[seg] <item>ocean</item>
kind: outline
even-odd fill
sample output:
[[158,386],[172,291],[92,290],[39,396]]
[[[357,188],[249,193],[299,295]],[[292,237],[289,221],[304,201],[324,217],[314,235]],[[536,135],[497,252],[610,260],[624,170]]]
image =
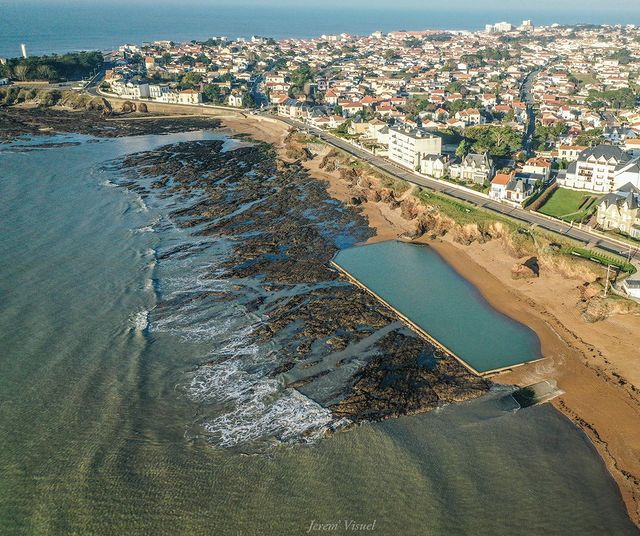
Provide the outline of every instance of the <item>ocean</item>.
[[296,37],[306,38],[345,32],[356,35],[367,35],[374,31],[440,29],[481,30],[485,24],[506,20],[518,25],[523,19],[532,19],[534,24],[564,24],[587,23],[640,24],[640,11],[636,8],[567,8],[560,6],[547,10],[531,5],[525,7],[521,4],[496,8],[453,9],[426,1],[421,8],[410,8],[391,4],[387,7],[342,5],[338,8],[318,3],[298,3],[289,7],[274,6],[267,2],[249,7],[240,3],[199,0],[187,0],[178,4],[162,2],[125,2],[121,0],[100,2],[49,0],[0,0],[0,57],[14,57],[20,55],[20,44],[25,43],[31,55],[89,49],[110,50],[121,44],[166,39],[184,41],[222,35],[232,38],[258,35],[277,38]]
[[[293,395],[263,371],[265,363],[277,357],[282,348],[256,346],[245,335],[260,319],[247,311],[241,294],[229,301],[229,287],[250,293],[260,280],[229,281],[215,266],[228,254],[225,236],[198,236],[174,223],[168,213],[180,207],[182,195],[140,195],[115,163],[127,154],[188,140],[223,139],[227,151],[238,145],[216,133],[194,133],[107,139],[70,135],[24,139],[0,146],[0,534],[303,534],[319,523],[375,523],[376,534],[483,535],[522,533],[557,535],[635,534],[614,482],[587,437],[549,405],[517,411],[507,392],[499,388],[474,401],[443,407],[432,413],[364,425],[321,439],[318,433],[329,419],[327,411],[302,395]],[[209,374],[200,374],[198,365],[210,358]]]

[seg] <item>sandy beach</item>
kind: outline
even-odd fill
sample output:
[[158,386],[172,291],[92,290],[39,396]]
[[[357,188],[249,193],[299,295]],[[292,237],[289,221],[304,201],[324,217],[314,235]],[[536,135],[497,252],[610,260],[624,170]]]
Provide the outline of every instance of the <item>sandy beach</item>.
[[[436,239],[422,238],[418,240],[433,248],[458,272],[477,287],[484,297],[498,310],[532,328],[540,338],[544,360],[517,368],[493,377],[496,382],[523,386],[546,379],[554,379],[565,393],[553,401],[554,406],[584,431],[598,450],[619,487],[630,516],[636,524],[640,524],[640,363],[637,349],[640,344],[637,316],[613,316],[596,323],[589,323],[582,317],[578,308],[582,280],[551,271],[541,271],[539,278],[514,280],[511,276],[512,265],[523,260],[512,257],[498,240],[462,245],[447,235]],[[360,207],[376,234],[370,241],[395,239],[411,231],[415,224],[402,217],[400,210],[382,202],[364,201]],[[288,134],[288,126],[273,120],[224,118],[224,124],[235,132],[248,134],[256,139],[274,144],[284,158],[283,142]],[[335,171],[329,172],[320,168],[321,156],[303,163],[313,177],[325,181],[330,196],[348,203],[354,194],[354,188]]]

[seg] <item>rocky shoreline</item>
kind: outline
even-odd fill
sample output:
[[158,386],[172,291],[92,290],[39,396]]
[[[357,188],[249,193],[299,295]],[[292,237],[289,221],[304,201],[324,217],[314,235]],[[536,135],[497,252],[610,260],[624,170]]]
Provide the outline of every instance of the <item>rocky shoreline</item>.
[[[487,392],[490,383],[470,373],[452,357],[440,351],[405,328],[392,313],[365,292],[344,281],[329,263],[339,248],[369,239],[374,233],[356,207],[347,207],[330,197],[321,181],[313,180],[299,161],[290,162],[280,159],[271,145],[255,142],[230,151],[223,151],[223,141],[186,142],[127,157],[120,164],[130,180],[129,186],[145,196],[152,193],[168,196],[194,196],[193,204],[175,211],[172,216],[178,224],[198,235],[231,239],[234,246],[224,265],[224,277],[230,281],[257,281],[261,290],[259,296],[244,306],[264,319],[251,336],[262,342],[277,341],[279,348],[277,360],[271,364],[270,376],[282,379],[286,387],[308,390],[320,379],[325,380],[344,366],[356,371],[347,382],[334,382],[330,395],[320,402],[330,407],[336,418],[346,417],[355,422],[375,420],[427,411],[442,405],[479,396]],[[331,357],[337,355],[341,358],[334,364]]]
[[[99,137],[112,138],[139,135],[153,135],[213,129],[220,127],[220,121],[210,117],[150,117],[146,114],[138,114],[126,113],[119,115],[106,116],[102,111],[81,109],[71,111],[67,109],[42,107],[34,107],[0,106],[0,143],[5,143],[21,136],[34,136],[58,133],[75,133]],[[142,120],[131,120],[138,118]]]

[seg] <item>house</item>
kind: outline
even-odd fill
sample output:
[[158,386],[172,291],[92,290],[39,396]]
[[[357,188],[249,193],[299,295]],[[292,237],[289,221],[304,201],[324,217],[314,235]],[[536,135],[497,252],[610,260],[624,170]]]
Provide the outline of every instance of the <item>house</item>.
[[501,173],[497,174],[491,182],[491,187],[489,193],[490,197],[497,200],[511,202],[509,203],[520,204],[534,192],[534,183],[525,176],[520,176],[513,173],[507,174]]
[[576,160],[569,165],[566,175],[563,179],[558,178],[558,184],[563,187],[596,192],[612,192],[615,187],[615,174],[617,169],[632,158],[620,147],[602,144],[583,151]]
[[413,170],[419,167],[422,157],[430,155],[440,155],[442,152],[442,138],[431,133],[425,129],[421,128],[389,127],[389,158],[393,161]]
[[[624,145],[625,150],[629,152],[631,156],[636,157],[640,156],[640,138],[626,138]],[[0,83],[1,85],[1,80]]]
[[228,102],[229,106],[236,107],[242,107],[243,105],[243,94],[239,92],[232,92],[229,96]]
[[352,117],[360,112],[364,109],[363,105],[359,102],[345,102],[340,104],[344,117]]
[[481,185],[492,180],[495,172],[495,166],[492,158],[487,153],[481,154],[470,153],[466,156],[458,163],[450,166],[450,173],[453,178],[467,182],[472,182]]
[[338,95],[332,90],[330,89],[326,91],[324,98],[325,102],[330,105],[336,105],[338,102]]
[[362,119],[362,117],[358,116],[353,119],[350,123],[348,127],[348,133],[351,135],[359,135],[368,132],[369,124],[368,122]]
[[463,122],[467,126],[483,124],[485,122],[479,110],[475,108],[468,108],[468,109],[460,111],[455,114],[455,118]]
[[511,180],[512,176],[511,174],[499,173],[491,180],[491,185],[489,195],[492,199],[501,200],[506,198],[506,190],[507,186]]
[[426,155],[421,158],[420,165],[420,173],[432,177],[439,179],[446,175],[448,171],[448,161],[447,157],[439,155]]
[[545,182],[549,180],[551,172],[551,163],[547,159],[539,157],[535,157],[528,160],[523,167],[522,171],[526,173],[543,175]]
[[640,189],[632,184],[626,184],[619,189],[604,196],[598,201],[597,206],[596,220],[598,225],[603,229],[608,230],[614,229],[622,232],[634,238],[640,239]]
[[561,145],[558,149],[558,155],[559,159],[564,160],[568,162],[572,162],[576,160],[582,152],[589,148],[585,146],[573,145]]
[[0,86],[7,85],[9,85],[9,79],[7,78],[0,78]]

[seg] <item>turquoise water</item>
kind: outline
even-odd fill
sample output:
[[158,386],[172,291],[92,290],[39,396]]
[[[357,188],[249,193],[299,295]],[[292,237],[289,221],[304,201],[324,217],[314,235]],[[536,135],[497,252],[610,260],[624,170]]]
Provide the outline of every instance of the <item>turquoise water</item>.
[[110,49],[126,42],[136,43],[159,39],[185,41],[223,35],[233,38],[260,35],[277,38],[296,37],[306,38],[345,32],[357,35],[369,35],[372,31],[419,30],[427,28],[481,30],[485,24],[506,20],[518,24],[524,19],[532,19],[536,25],[553,23],[572,24],[581,23],[640,24],[640,10],[630,2],[614,8],[589,5],[587,9],[577,3],[574,7],[557,4],[552,7],[533,4],[446,6],[431,2],[417,2],[407,5],[380,2],[332,3],[292,3],[286,5],[256,0],[248,7],[245,2],[225,2],[213,0],[186,0],[178,4],[164,0],[141,2],[126,2],[122,0],[104,0],[100,2],[52,0],[0,0],[0,56],[14,57],[20,55],[20,43],[26,43],[31,53],[38,54],[83,49]]
[[485,372],[541,358],[539,338],[531,329],[513,320],[493,309],[474,287],[449,266],[434,250],[425,246],[391,241],[342,250],[334,259],[337,264],[478,371]]
[[[274,535],[305,534],[312,521],[376,523],[376,535],[464,535],[529,534],[562,535],[637,534],[627,517],[616,486],[587,438],[550,406],[517,411],[501,389],[478,401],[443,408],[435,413],[367,425],[307,444],[275,442],[271,448],[253,454],[223,446],[203,433],[203,416],[221,415],[218,425],[228,436],[264,422],[298,436],[326,415],[302,397],[283,397],[269,407],[278,395],[273,379],[259,377],[259,362],[271,359],[268,348],[248,344],[245,329],[257,320],[244,312],[239,301],[178,302],[180,298],[243,283],[202,277],[202,269],[225,255],[225,237],[215,237],[204,253],[165,258],[162,254],[178,246],[203,241],[172,225],[166,214],[179,203],[176,198],[154,199],[114,186],[122,178],[108,161],[124,154],[172,142],[206,138],[206,133],[99,140],[78,136],[61,136],[51,139],[80,145],[25,152],[20,146],[0,146],[0,535],[211,535]],[[197,396],[192,389],[194,366],[222,353],[226,355],[208,378],[198,378]]]

